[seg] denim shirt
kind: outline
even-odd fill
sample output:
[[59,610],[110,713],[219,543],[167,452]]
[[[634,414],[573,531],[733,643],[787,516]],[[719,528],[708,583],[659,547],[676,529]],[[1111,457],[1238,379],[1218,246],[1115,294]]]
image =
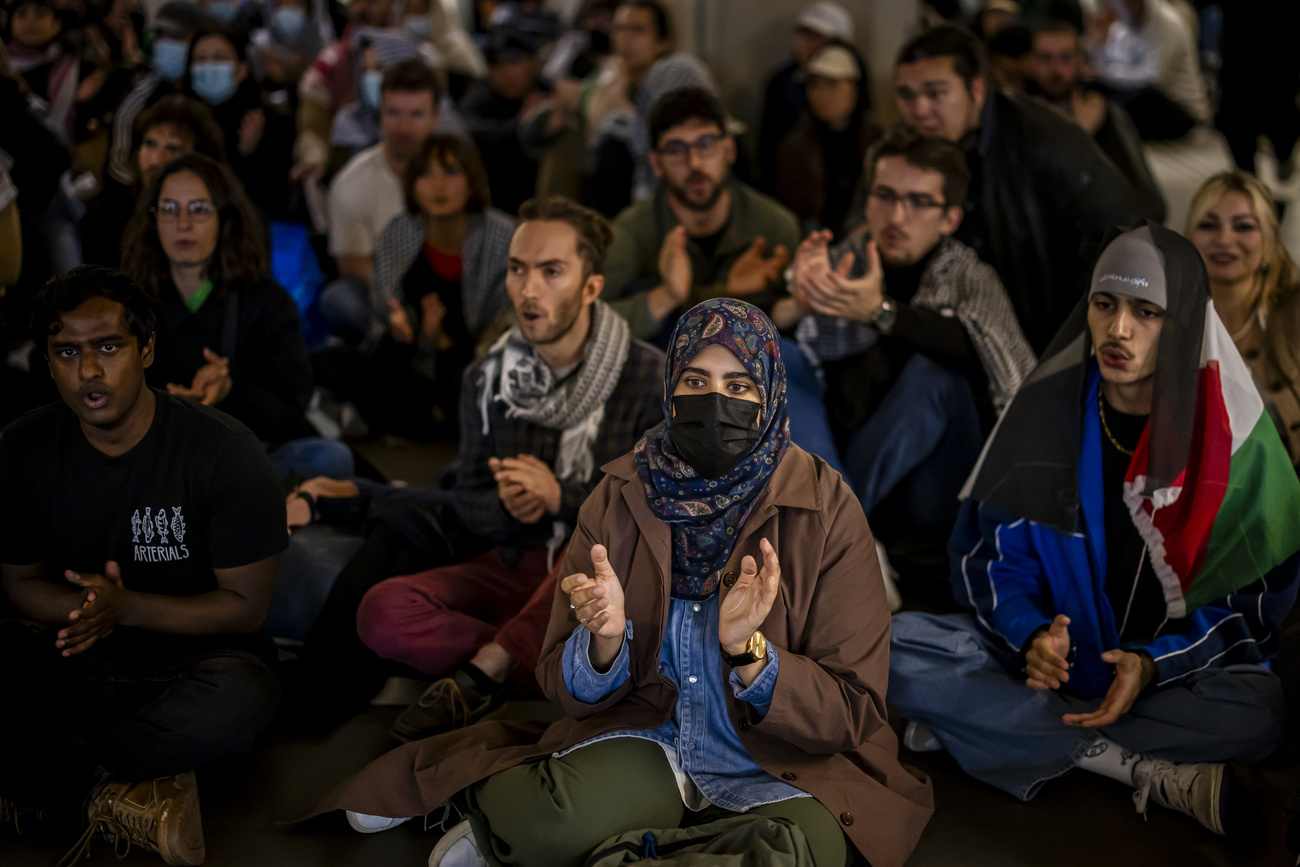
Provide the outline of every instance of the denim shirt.
[[[717,675],[722,665],[718,638],[719,602],[717,594],[702,600],[672,598],[660,656],[660,673],[677,687],[679,694],[671,720],[656,729],[610,732],[571,748],[575,749],[612,737],[639,737],[659,743],[676,765],[711,803],[728,810],[742,812],[756,806],[808,795],[762,770],[748,754],[729,719],[723,681]],[[621,685],[630,676],[628,643],[632,640],[632,625],[628,620],[623,644],[608,673],[596,673],[589,656],[590,633],[583,625],[576,628],[566,643],[563,660],[565,688],[577,700],[595,704]],[[727,682],[736,697],[748,702],[763,716],[769,710],[779,670],[779,656],[775,647],[768,645],[768,663],[748,688],[733,670]]]

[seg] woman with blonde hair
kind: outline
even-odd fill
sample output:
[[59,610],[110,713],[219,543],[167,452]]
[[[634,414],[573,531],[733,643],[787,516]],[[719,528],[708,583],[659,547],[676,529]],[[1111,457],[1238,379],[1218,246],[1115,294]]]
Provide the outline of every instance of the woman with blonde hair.
[[1295,465],[1300,466],[1300,271],[1278,236],[1279,225],[1272,193],[1258,179],[1237,169],[1213,175],[1199,188],[1190,207],[1185,233],[1199,251],[1207,269],[1215,308],[1244,359],[1251,367],[1255,381]]

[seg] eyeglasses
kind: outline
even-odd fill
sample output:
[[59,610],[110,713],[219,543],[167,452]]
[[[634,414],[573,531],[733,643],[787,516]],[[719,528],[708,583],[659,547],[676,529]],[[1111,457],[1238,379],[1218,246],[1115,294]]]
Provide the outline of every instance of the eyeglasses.
[[210,201],[202,199],[191,200],[184,204],[172,199],[161,199],[157,206],[150,208],[150,212],[155,215],[160,222],[174,222],[178,220],[183,210],[187,213],[192,221],[197,223],[209,221],[216,213],[215,205]]
[[682,163],[687,161],[691,152],[694,151],[702,157],[707,157],[713,155],[721,142],[723,136],[714,134],[700,135],[694,142],[688,142],[677,140],[671,141],[662,147],[657,149],[657,153],[666,160]]
[[946,202],[935,200],[926,194],[918,193],[900,194],[890,188],[874,188],[868,193],[869,197],[891,211],[898,203],[902,202],[905,215],[909,218],[919,212],[934,208],[942,209],[948,206]]

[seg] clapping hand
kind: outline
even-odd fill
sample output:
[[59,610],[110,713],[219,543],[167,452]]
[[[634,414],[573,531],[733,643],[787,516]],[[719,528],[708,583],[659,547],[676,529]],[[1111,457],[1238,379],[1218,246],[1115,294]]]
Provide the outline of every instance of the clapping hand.
[[1062,718],[1067,725],[1094,728],[1108,726],[1118,721],[1119,717],[1128,712],[1138,697],[1155,675],[1155,663],[1150,657],[1118,649],[1112,649],[1100,655],[1102,660],[1116,667],[1116,675],[1098,710],[1082,714],[1065,714]]
[[560,484],[550,467],[534,456],[521,454],[514,458],[489,458],[489,467],[498,485],[499,496],[509,513],[518,521],[529,524],[536,523],[547,513],[554,514],[559,512],[562,492]]
[[760,292],[779,280],[789,262],[790,256],[788,249],[783,245],[777,245],[772,251],[770,256],[765,255],[767,250],[767,242],[763,237],[757,237],[745,252],[734,262],[729,271],[727,279],[727,293],[733,297],[740,297]]
[[206,347],[203,352],[206,363],[196,373],[190,386],[186,387],[171,382],[166,386],[170,394],[196,399],[208,406],[216,405],[225,399],[229,394],[233,385],[229,370],[229,359],[220,356]]
[[719,614],[719,641],[726,652],[733,655],[742,653],[751,636],[759,629],[769,612],[778,592],[781,570],[775,549],[764,537],[759,543],[764,562],[761,571],[752,555],[747,555],[742,559],[740,577],[722,599]]
[[64,573],[67,580],[83,589],[81,606],[67,615],[71,625],[60,630],[56,637],[56,647],[60,648],[65,658],[85,652],[100,639],[109,636],[122,617],[125,597],[125,592],[119,565],[113,561],[107,561],[103,575],[78,573],[70,570]]
[[849,278],[855,259],[850,253],[842,256],[836,268],[827,270],[816,279],[811,280],[808,292],[809,304],[815,312],[863,322],[867,322],[884,301],[883,284],[883,270],[875,242],[869,241],[866,248],[867,269],[863,276],[853,279]]

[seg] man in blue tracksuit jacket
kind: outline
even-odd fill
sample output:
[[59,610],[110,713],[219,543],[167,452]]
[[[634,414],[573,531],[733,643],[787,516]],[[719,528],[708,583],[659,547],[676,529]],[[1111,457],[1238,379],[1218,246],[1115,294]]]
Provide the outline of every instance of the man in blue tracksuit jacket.
[[[1123,490],[1131,463],[1154,477],[1167,456],[1188,470],[1175,483],[1192,489],[1199,479],[1191,470],[1206,438],[1194,432],[1205,419],[1195,412],[1205,334],[1223,329],[1208,301],[1204,266],[1189,242],[1160,227],[1144,226],[1121,235],[1105,249],[1094,272],[1092,287],[1002,419],[974,475],[949,545],[954,597],[969,613],[947,617],[906,612],[893,618],[890,699],[908,721],[903,743],[913,749],[947,749],[967,773],[1023,799],[1032,798],[1044,782],[1078,766],[1134,786],[1139,811],[1150,801],[1187,813],[1220,835],[1232,827],[1232,778],[1226,761],[1259,761],[1277,748],[1284,736],[1281,684],[1267,666],[1300,585],[1300,539],[1274,544],[1269,557],[1247,544],[1233,549],[1227,595],[1200,607],[1175,605],[1156,571],[1167,555],[1136,527]],[[1291,526],[1259,509],[1240,515],[1239,538],[1255,540]],[[1292,514],[1300,513],[1300,484],[1288,473],[1279,495]]]

